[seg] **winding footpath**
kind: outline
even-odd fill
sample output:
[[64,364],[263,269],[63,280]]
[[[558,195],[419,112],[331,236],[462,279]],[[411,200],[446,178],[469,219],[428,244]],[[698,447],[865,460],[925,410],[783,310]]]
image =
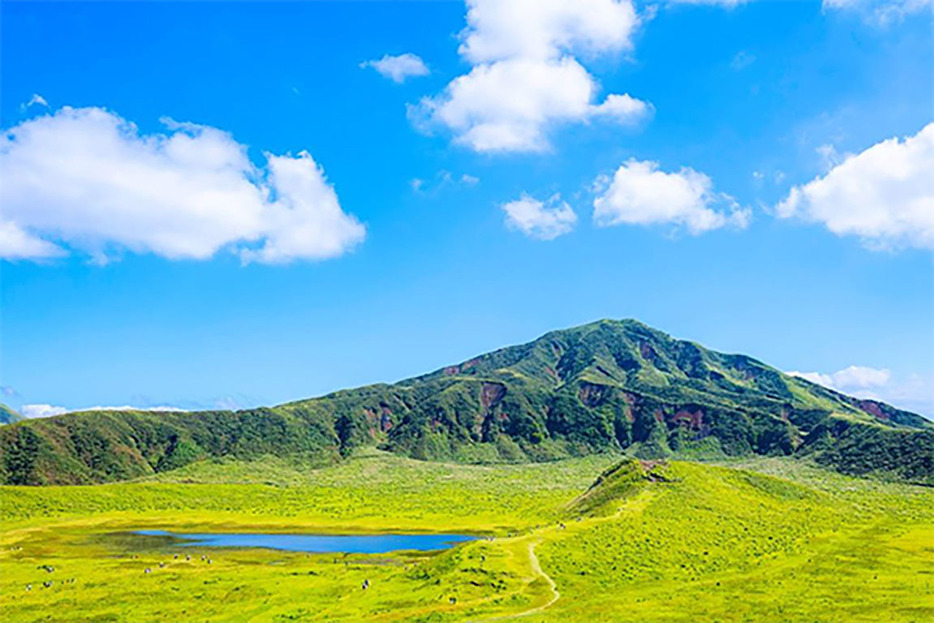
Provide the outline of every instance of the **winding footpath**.
[[534,572],[546,581],[549,586],[552,597],[548,602],[539,606],[515,615],[509,618],[517,618],[543,611],[555,603],[559,599],[560,594],[554,581],[542,568],[534,551],[535,547],[540,541],[529,542],[528,549],[531,567]]
[[[521,612],[496,618],[491,620],[511,620],[542,612],[557,602],[560,596],[556,583],[542,568],[535,552],[535,547],[543,541],[542,535],[556,531],[556,527],[547,527],[539,530],[525,537],[529,539],[528,554],[531,569],[535,575],[545,580],[549,587],[551,598],[543,604]],[[601,523],[616,521],[625,512],[641,512],[648,504],[654,494],[650,491],[643,491],[620,506],[615,513],[608,516],[587,519],[565,526],[567,531],[563,536],[575,533]],[[537,532],[538,538],[534,538]]]

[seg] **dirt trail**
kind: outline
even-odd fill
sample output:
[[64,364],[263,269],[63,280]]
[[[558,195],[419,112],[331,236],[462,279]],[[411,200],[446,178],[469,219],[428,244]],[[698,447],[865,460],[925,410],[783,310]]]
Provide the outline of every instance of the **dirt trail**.
[[511,616],[508,618],[517,618],[540,612],[554,604],[559,599],[560,594],[554,581],[542,568],[536,555],[534,550],[536,546],[541,540],[530,542],[528,547],[531,569],[548,583],[552,596],[550,600],[544,604],[526,611]]
[[622,506],[613,514],[603,517],[596,517],[568,523],[562,528],[555,526],[539,529],[530,534],[520,538],[529,539],[528,552],[531,570],[548,584],[552,596],[547,602],[525,611],[495,618],[489,620],[509,620],[523,617],[544,611],[558,601],[560,597],[556,582],[543,570],[535,552],[535,547],[545,540],[546,534],[561,538],[601,523],[615,521],[625,512],[639,513],[647,506],[654,495],[653,491],[642,491],[637,495],[624,502]]

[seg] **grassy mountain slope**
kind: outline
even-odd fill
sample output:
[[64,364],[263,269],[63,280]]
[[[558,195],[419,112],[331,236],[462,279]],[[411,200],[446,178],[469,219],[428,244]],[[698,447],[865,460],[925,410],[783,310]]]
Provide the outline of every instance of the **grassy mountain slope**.
[[171,413],[105,412],[74,414],[0,428],[0,480],[12,484],[81,483],[119,480],[169,470],[206,457],[312,454],[325,460],[369,444],[419,459],[474,462],[537,461],[624,449],[641,458],[687,456],[802,455],[846,473],[888,472],[909,480],[934,481],[934,425],[919,416],[875,401],[855,399],[781,372],[747,356],[716,353],[691,342],[678,340],[634,320],[597,322],[547,334],[530,343],[504,348],[437,371],[391,385],[374,385],[270,408],[236,412]]

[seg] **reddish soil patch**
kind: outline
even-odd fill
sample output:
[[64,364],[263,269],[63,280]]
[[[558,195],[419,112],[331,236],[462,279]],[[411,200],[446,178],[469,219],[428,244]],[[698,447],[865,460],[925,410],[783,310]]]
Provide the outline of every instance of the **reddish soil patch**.
[[380,429],[384,432],[389,431],[392,427],[392,421],[391,417],[392,413],[390,408],[386,405],[380,405]]
[[640,343],[640,353],[643,359],[650,362],[654,364],[657,361],[658,357],[657,353],[651,345],[644,341]]
[[611,390],[608,386],[585,382],[581,382],[579,392],[579,398],[582,403],[588,407],[594,407],[600,404]]
[[703,427],[703,413],[702,409],[699,409],[695,412],[685,409],[681,409],[672,416],[672,421],[678,424],[687,424],[692,431],[700,431]]
[[481,395],[481,404],[485,410],[489,410],[497,405],[503,398],[507,391],[505,386],[498,383],[493,383],[485,382],[482,384]]
[[868,400],[863,400],[858,403],[858,406],[861,410],[882,420],[888,420],[889,416],[882,411],[878,403]]

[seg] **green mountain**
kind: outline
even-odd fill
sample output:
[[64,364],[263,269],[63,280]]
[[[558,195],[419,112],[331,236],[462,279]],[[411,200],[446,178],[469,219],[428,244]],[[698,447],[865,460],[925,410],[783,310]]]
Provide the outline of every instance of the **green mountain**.
[[509,347],[399,383],[373,385],[269,408],[183,413],[128,411],[79,413],[17,423],[0,429],[0,481],[11,484],[88,483],[127,479],[168,470],[209,457],[311,456],[318,460],[336,460],[359,446],[374,445],[419,459],[479,462],[506,461],[539,461],[598,452],[626,450],[638,458],[737,456],[759,454],[805,457],[843,472],[854,474],[882,473],[911,481],[934,482],[934,424],[921,417],[876,401],[856,399],[781,372],[747,356],[717,353],[632,320],[602,321],[550,333],[528,344]]
[[0,425],[12,423],[24,419],[21,415],[11,408],[4,404],[0,403]]

